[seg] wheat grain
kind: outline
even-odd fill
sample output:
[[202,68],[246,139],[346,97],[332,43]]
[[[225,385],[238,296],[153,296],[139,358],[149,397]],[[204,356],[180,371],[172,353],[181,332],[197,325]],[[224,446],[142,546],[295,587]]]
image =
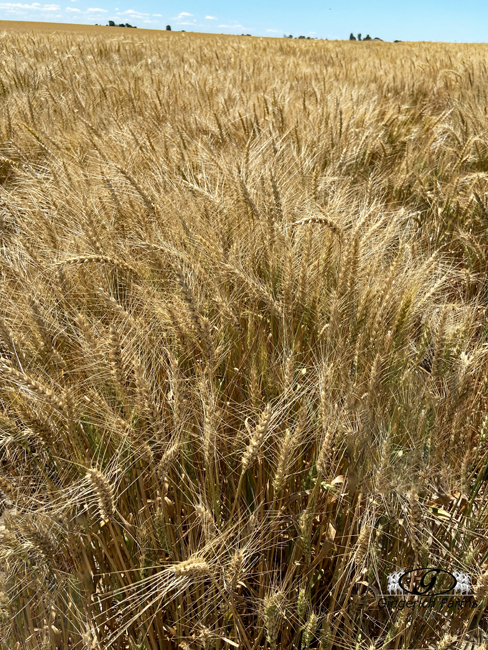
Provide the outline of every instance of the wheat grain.
[[172,570],[175,576],[180,577],[186,577],[191,578],[204,576],[209,573],[209,566],[203,558],[197,556],[193,556],[187,560],[181,562],[173,566]]
[[318,622],[318,618],[316,614],[312,612],[309,617],[306,623],[303,633],[301,646],[302,650],[308,650],[313,639],[316,631]]
[[371,531],[371,527],[368,525],[363,525],[356,544],[355,556],[354,554],[356,564],[361,567],[367,555],[369,547]]
[[87,477],[91,485],[97,496],[100,516],[103,521],[108,521],[113,517],[115,505],[114,502],[113,489],[105,475],[97,469],[90,469],[87,473]]
[[262,413],[258,424],[251,436],[248,446],[241,459],[242,473],[244,474],[251,465],[252,465],[256,458],[265,436],[267,432],[272,414],[271,405],[267,403],[266,407]]
[[242,549],[237,549],[233,555],[229,564],[227,572],[225,581],[227,586],[228,591],[232,594],[236,592],[238,584],[242,577],[243,573],[244,557],[244,553]]
[[70,258],[57,262],[57,266],[84,264],[90,262],[105,262],[110,264],[123,270],[128,271],[137,276],[137,271],[133,267],[119,259],[104,255],[79,255],[79,256]]
[[280,591],[275,592],[266,596],[263,603],[263,616],[267,634],[267,639],[270,646],[271,650],[275,650],[277,646],[277,642],[283,613],[284,594]]
[[287,428],[281,447],[278,459],[278,463],[275,476],[273,482],[273,487],[276,495],[280,494],[284,487],[287,475],[288,465],[290,461],[290,457],[293,447],[293,436],[290,430]]

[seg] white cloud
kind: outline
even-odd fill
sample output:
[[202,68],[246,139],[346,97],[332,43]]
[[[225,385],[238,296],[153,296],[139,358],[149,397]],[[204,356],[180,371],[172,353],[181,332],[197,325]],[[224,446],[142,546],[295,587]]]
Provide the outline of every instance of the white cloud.
[[87,9],[87,12],[100,12],[107,13],[107,10],[106,10],[99,8],[91,8]]
[[152,14],[153,17],[162,17],[162,15],[160,14]]
[[177,16],[172,18],[173,20],[178,21],[178,24],[185,25],[189,25],[196,22],[196,19],[193,18],[190,23],[187,19],[193,16],[193,14],[186,12],[182,12]]
[[44,5],[42,8],[43,11],[56,11],[60,9],[60,7],[59,5],[49,4],[48,5]]
[[149,16],[150,14],[138,12],[139,11],[131,10],[131,9],[124,12],[123,12],[116,14],[121,16],[125,15],[129,15],[139,17],[145,16]]
[[42,6],[38,3],[29,4],[13,3],[0,3],[0,9],[30,9],[39,10]]
[[239,24],[235,24],[236,25],[220,25],[217,27],[222,28],[230,29],[239,28],[243,28],[245,27]]
[[217,18],[212,16],[205,16],[205,19],[208,20],[217,20]]
[[67,12],[71,12],[82,13],[81,10],[80,10],[76,8],[72,8],[68,7],[65,9]]

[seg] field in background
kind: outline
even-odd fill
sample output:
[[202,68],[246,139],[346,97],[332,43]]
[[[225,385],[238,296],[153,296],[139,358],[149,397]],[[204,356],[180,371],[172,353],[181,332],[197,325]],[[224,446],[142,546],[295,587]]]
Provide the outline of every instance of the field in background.
[[[83,28],[70,32],[51,33],[2,31],[0,41],[0,648],[5,649],[287,649],[484,647],[488,585],[487,503],[488,447],[487,229],[488,225],[487,46],[306,41]],[[414,565],[468,573],[476,595],[474,609],[436,613],[385,610],[378,604],[389,574]]]
[[[29,33],[33,34],[46,33],[53,35],[69,32],[73,35],[80,35],[88,33],[93,35],[111,33],[123,34],[128,28],[110,27],[107,26],[108,19],[102,18],[106,22],[102,25],[83,25],[64,23],[60,23],[0,20],[0,34],[5,33],[9,34],[14,32]],[[159,38],[169,38],[173,37],[174,32],[165,30],[145,29],[137,26],[138,30],[137,34],[147,36],[153,35]],[[187,32],[186,35],[191,35],[192,38],[215,38],[216,34]],[[230,38],[235,38],[235,36],[223,34],[220,34],[216,37],[225,39]],[[258,37],[264,40],[276,40],[271,37]],[[185,30],[175,32],[181,35]]]
[[[11,34],[17,32],[25,34],[31,33],[32,34],[47,33],[54,36],[66,32],[72,35],[80,35],[88,33],[92,35],[104,33],[107,29],[115,30],[119,33],[122,28],[118,28],[94,25],[80,25],[65,23],[35,22],[23,21],[0,21],[0,34]],[[139,30],[146,34],[154,33],[154,30]]]

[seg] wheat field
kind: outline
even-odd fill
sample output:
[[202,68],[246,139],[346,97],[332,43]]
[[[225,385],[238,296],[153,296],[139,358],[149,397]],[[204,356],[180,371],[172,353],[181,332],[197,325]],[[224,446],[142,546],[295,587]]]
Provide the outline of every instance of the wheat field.
[[[308,41],[98,29],[50,32],[28,28],[0,32],[0,649],[5,650],[339,649],[484,648],[487,637],[488,563],[488,328],[488,188],[487,45]],[[470,609],[430,611],[380,607],[390,573],[421,566],[468,573],[474,592]]]

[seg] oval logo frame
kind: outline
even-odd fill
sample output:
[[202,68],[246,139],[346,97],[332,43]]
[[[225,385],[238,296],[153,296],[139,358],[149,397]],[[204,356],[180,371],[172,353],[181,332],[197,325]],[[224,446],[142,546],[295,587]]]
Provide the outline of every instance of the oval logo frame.
[[[446,594],[454,589],[458,582],[455,576],[448,571],[434,567],[428,567],[426,568],[422,568],[412,569],[402,574],[398,581],[399,585],[404,592],[414,595],[423,596],[425,595],[434,596]],[[440,575],[448,575],[452,581],[452,585],[448,588],[441,591],[436,591],[432,592]],[[404,586],[404,582],[409,575],[422,572],[420,583],[411,590]],[[424,589],[421,591],[418,589],[420,588]]]

